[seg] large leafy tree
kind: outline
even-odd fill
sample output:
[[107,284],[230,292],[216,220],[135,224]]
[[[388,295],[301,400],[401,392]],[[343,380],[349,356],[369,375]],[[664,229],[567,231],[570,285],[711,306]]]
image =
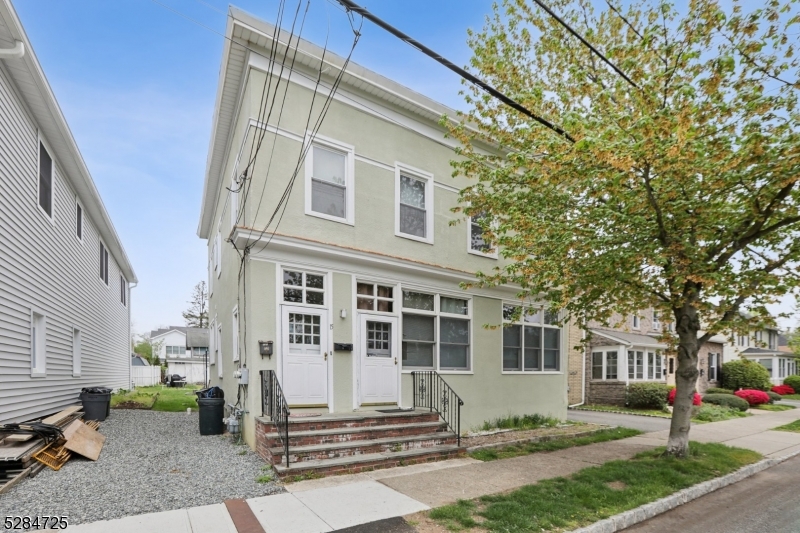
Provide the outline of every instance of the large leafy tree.
[[798,131],[798,5],[795,1],[735,2],[724,8],[712,0],[690,0],[687,12],[678,12],[669,2],[638,2],[623,8],[610,0],[606,11],[595,11],[591,0],[550,0],[547,5],[620,71],[614,70],[534,2],[507,0],[496,6],[482,31],[470,33],[472,71],[537,115],[564,130],[560,134],[471,87],[464,92],[469,109],[450,133],[462,141],[455,172],[477,180],[460,194],[466,214],[490,214],[495,221],[484,228],[500,249],[507,265],[478,275],[482,284],[515,283],[522,287],[522,297],[543,298],[583,326],[592,319],[607,323],[615,312],[626,314],[652,306],[676,322],[677,390],[667,453],[678,456],[687,455],[692,397],[696,384],[698,347],[716,333],[741,329],[769,320],[765,305],[797,290],[800,253],[800,135]]

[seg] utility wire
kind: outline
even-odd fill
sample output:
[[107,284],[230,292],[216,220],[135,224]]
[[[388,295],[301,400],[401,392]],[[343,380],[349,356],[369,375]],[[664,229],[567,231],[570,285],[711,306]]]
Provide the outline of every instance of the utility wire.
[[464,69],[456,65],[439,54],[384,21],[350,0],[336,0],[349,11],[352,11],[371,21],[388,32],[425,54],[455,73],[474,84],[512,108],[529,117],[556,133],[571,143],[576,143],[575,139],[562,128],[537,115],[522,105]]

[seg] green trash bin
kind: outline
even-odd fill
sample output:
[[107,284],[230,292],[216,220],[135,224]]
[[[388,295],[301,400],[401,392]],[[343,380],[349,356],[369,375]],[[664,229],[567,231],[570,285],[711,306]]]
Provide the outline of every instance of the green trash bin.
[[201,435],[219,435],[223,433],[225,428],[224,417],[224,410],[225,400],[222,398],[198,398],[197,400],[199,407],[199,427]]

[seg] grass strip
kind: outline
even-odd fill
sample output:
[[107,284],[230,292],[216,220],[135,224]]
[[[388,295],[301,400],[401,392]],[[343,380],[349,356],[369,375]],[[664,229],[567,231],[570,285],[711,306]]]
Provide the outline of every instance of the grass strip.
[[690,458],[678,459],[663,456],[664,447],[639,454],[630,460],[611,461],[600,466],[583,469],[567,478],[548,479],[505,494],[487,496],[471,501],[462,501],[430,511],[429,516],[451,531],[478,528],[494,532],[537,532],[578,528],[656,500],[701,482],[727,474],[761,459],[761,455],[753,451],[712,443],[690,442]]
[[553,451],[600,442],[604,442],[626,438],[638,435],[643,432],[634,429],[624,428],[612,428],[586,436],[551,440],[510,445],[499,448],[485,448],[469,453],[470,457],[483,461],[490,461],[520,456],[540,452]]
[[777,412],[795,409],[795,406],[790,405],[768,404],[764,404],[756,406],[750,408],[755,409],[769,411]]
[[783,425],[772,429],[774,430],[800,433],[800,420],[796,420],[788,424]]
[[609,412],[625,413],[627,414],[652,416],[666,418],[671,418],[671,413],[665,411],[653,409],[637,409],[633,408],[609,405],[586,405],[575,408],[575,410],[584,411]]
[[200,388],[192,385],[176,388],[158,386],[140,387],[130,391],[123,391],[112,395],[111,402],[112,408],[121,403],[133,402],[142,404],[144,409],[149,405],[151,409],[155,411],[178,412],[185,412],[187,408],[197,409],[196,395],[193,393]]

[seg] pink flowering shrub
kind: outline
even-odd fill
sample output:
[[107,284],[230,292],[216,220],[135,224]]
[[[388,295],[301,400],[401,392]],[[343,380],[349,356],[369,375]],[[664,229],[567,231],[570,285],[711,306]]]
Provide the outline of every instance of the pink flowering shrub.
[[744,389],[735,392],[734,394],[739,397],[746,400],[750,406],[765,404],[769,403],[770,399],[767,393],[759,390],[749,389]]
[[[693,398],[693,406],[697,406],[701,405],[702,401],[701,395],[695,392]],[[668,396],[668,404],[673,405],[677,389],[673,388],[670,392]]]
[[771,390],[776,393],[782,395],[788,395],[795,394],[795,390],[791,386],[787,385],[776,385],[778,386],[773,386]]

